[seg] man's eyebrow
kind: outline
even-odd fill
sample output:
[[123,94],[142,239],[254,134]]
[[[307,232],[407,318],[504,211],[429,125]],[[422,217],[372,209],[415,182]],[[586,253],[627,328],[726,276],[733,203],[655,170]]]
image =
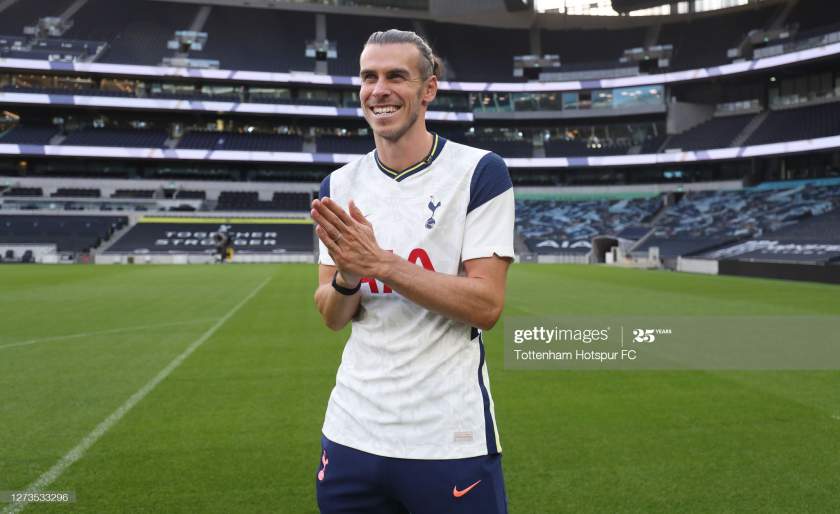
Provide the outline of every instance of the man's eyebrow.
[[[385,70],[385,74],[392,75],[396,74],[406,76],[410,76],[410,71],[405,68],[395,68],[391,69]],[[364,76],[370,74],[376,74],[376,70],[370,69],[362,69],[360,72],[360,76]]]

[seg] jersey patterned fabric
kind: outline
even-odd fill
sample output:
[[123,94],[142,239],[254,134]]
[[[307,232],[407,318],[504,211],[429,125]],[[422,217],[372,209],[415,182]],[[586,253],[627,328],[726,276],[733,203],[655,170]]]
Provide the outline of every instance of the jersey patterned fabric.
[[[323,434],[335,443],[380,456],[407,459],[458,459],[501,453],[481,331],[435,313],[408,300],[377,280],[363,279],[361,305],[345,348],[325,417]],[[375,151],[333,172],[321,183],[321,197],[329,196],[346,210],[352,198],[372,225],[379,246],[425,268],[449,275],[464,275],[463,261],[489,256],[513,257],[514,196],[511,181],[503,160],[493,153],[448,141],[435,135],[432,150],[422,162],[398,173],[380,163]],[[324,245],[320,245],[320,264],[334,265]]]

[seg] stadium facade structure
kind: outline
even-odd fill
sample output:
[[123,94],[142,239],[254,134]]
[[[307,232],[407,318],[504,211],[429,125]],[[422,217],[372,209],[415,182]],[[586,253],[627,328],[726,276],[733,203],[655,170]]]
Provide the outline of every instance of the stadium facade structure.
[[[181,223],[211,208],[211,219],[238,216],[250,224],[278,217],[304,219],[307,204],[322,176],[374,146],[358,107],[355,59],[368,33],[393,26],[422,32],[446,61],[448,71],[438,100],[427,116],[430,127],[445,137],[495,151],[505,157],[520,195],[520,211],[531,217],[520,220],[519,252],[540,260],[590,260],[592,237],[615,237],[624,263],[659,249],[658,262],[699,256],[764,235],[752,221],[733,221],[732,234],[698,236],[666,232],[680,212],[717,205],[702,196],[734,189],[736,204],[767,181],[783,185],[782,198],[796,196],[800,202],[771,228],[787,228],[806,218],[828,215],[838,204],[832,178],[840,167],[840,32],[838,8],[818,1],[764,1],[725,11],[654,18],[602,18],[506,12],[493,2],[476,2],[469,25],[462,23],[469,15],[428,2],[408,10],[275,3],[276,9],[230,6],[225,2],[89,1],[58,3],[39,1],[7,3],[0,19],[0,205],[8,227],[0,235],[0,245],[18,244],[33,228],[14,216],[36,216],[32,208],[70,215],[125,215],[127,223],[114,222],[89,245],[101,262],[127,233],[129,241],[153,223]],[[295,231],[294,244],[247,248],[240,254],[295,259],[311,251]],[[51,16],[58,19],[61,36],[23,35],[23,28]],[[207,254],[202,242],[184,251],[161,250],[137,243],[146,256]],[[555,56],[539,62],[541,69],[514,64],[515,55]],[[839,260],[830,250],[809,264],[827,266]],[[752,203],[744,202],[745,219],[765,215]],[[700,225],[716,218],[707,211],[697,215]],[[801,248],[790,246],[795,261]]]

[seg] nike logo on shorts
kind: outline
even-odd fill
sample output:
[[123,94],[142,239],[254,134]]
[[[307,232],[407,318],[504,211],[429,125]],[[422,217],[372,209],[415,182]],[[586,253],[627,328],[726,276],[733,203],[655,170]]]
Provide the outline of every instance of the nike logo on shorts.
[[481,480],[479,480],[474,483],[468,487],[460,491],[458,490],[456,485],[453,487],[453,491],[452,493],[455,498],[459,498],[467,494],[481,482]]

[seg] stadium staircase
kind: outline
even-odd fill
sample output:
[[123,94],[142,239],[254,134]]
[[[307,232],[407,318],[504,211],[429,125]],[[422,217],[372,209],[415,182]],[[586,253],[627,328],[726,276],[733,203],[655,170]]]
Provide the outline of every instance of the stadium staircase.
[[768,27],[768,30],[774,30],[782,28],[786,23],[791,12],[796,6],[798,4],[798,0],[794,0],[786,3],[782,9],[779,14]]
[[662,28],[662,23],[658,23],[650,26],[647,30],[645,34],[644,43],[645,47],[648,48],[656,45],[659,39]]
[[661,145],[657,148],[656,153],[663,153],[668,146],[671,142],[673,135],[668,135],[663,141]]
[[205,5],[200,8],[196,14],[191,24],[189,29],[190,31],[201,32],[204,28],[211,13],[213,8],[212,6]]
[[672,206],[679,202],[680,198],[670,192],[665,197],[658,210],[646,224],[649,228],[648,232],[631,246],[627,253],[630,254],[642,247],[647,240],[654,235],[658,221],[668,210]]
[[137,217],[133,216],[129,216],[129,222],[127,223],[121,228],[113,233],[110,238],[103,242],[98,248],[91,248],[90,255],[93,256],[106,251],[118,241],[136,224]]
[[734,139],[731,146],[736,147],[743,146],[749,137],[762,125],[769,115],[769,111],[764,111],[755,116],[742,130]]
[[72,19],[75,14],[83,7],[88,3],[88,0],[77,0],[64,10],[59,16],[62,20],[68,20]]

